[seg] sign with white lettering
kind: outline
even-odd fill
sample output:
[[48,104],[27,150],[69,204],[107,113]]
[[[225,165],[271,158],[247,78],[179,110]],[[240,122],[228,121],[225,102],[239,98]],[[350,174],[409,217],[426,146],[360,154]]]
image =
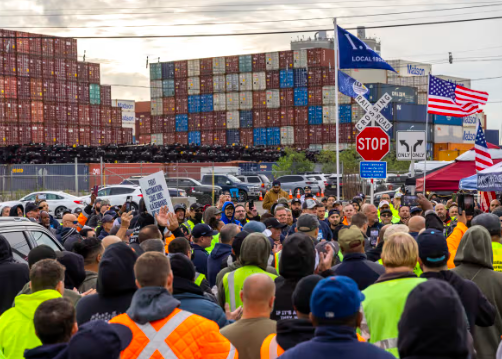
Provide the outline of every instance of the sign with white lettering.
[[360,177],[367,179],[385,179],[387,176],[387,162],[383,161],[360,161]]
[[396,150],[397,160],[405,161],[416,160],[425,160],[426,152],[426,148],[425,131],[397,131]]
[[371,104],[364,96],[360,95],[354,99],[366,112],[366,113],[359,121],[355,126],[361,132],[366,126],[371,126],[373,121],[381,127],[386,131],[390,130],[392,128],[392,124],[380,113],[391,101],[392,97],[386,93],[383,97],[374,104]]
[[174,213],[174,209],[166,182],[164,172],[162,171],[144,177],[139,180],[139,184],[141,188],[147,210],[155,219],[155,215],[159,213],[160,208],[167,205],[169,209],[169,212]]

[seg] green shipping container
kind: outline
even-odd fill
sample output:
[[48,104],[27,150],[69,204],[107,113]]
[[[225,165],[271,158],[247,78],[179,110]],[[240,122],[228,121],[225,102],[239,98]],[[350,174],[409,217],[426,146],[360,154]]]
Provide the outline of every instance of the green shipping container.
[[162,70],[161,63],[152,63],[148,66],[150,66],[150,79],[151,81],[156,80],[162,80]]
[[101,103],[101,86],[98,84],[91,84],[89,85],[90,99],[90,104],[93,105],[100,105]]
[[243,56],[239,56],[239,70],[241,73],[244,72],[252,72],[252,56],[250,55],[241,55]]

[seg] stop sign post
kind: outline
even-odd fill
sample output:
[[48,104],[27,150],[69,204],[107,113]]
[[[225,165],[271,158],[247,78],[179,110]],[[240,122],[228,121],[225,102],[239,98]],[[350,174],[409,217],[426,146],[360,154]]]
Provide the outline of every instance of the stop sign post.
[[390,150],[390,143],[388,134],[379,127],[366,127],[357,135],[356,140],[356,147],[357,151],[365,161],[379,161],[387,155]]

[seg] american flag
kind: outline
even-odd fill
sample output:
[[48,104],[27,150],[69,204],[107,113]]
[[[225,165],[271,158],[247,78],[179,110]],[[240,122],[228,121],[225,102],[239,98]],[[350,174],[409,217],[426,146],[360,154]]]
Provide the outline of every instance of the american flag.
[[[484,133],[481,124],[480,120],[478,119],[476,139],[475,140],[475,161],[476,171],[478,172],[490,167],[493,166],[493,162],[490,153],[489,153]],[[480,192],[481,211],[488,212],[490,208],[490,204],[493,199],[496,199],[496,192]]]
[[474,90],[446,81],[430,75],[429,82],[428,105],[428,113],[456,117],[463,117],[482,112],[482,110],[478,106],[486,104],[488,97],[488,93]]

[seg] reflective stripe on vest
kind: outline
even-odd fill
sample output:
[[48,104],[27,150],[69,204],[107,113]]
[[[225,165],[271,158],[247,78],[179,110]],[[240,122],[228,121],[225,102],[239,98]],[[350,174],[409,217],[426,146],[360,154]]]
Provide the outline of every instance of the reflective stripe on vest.
[[275,334],[270,334],[264,341],[260,349],[260,358],[263,359],[276,359],[281,355],[285,352],[284,351],[278,344],[276,338],[277,338],[277,334],[273,333]]
[[396,338],[390,338],[392,339],[387,339],[379,341],[373,344],[375,345],[382,349],[386,350],[390,349],[397,348],[398,344],[398,339]]
[[275,260],[275,268],[278,274],[279,272],[279,265],[282,252],[283,251],[279,251],[277,254],[276,252],[274,256]]
[[228,279],[227,277],[228,282],[229,294],[229,299],[230,303],[229,303],[231,312],[232,311],[235,311],[236,307],[236,302],[234,293],[235,283],[235,271],[233,271],[228,274]]
[[502,272],[502,244],[498,242],[492,242],[493,260],[493,267],[494,271],[501,272]]
[[196,275],[195,284],[200,287],[201,284],[204,279],[206,279],[205,275],[200,273],[196,273]]

